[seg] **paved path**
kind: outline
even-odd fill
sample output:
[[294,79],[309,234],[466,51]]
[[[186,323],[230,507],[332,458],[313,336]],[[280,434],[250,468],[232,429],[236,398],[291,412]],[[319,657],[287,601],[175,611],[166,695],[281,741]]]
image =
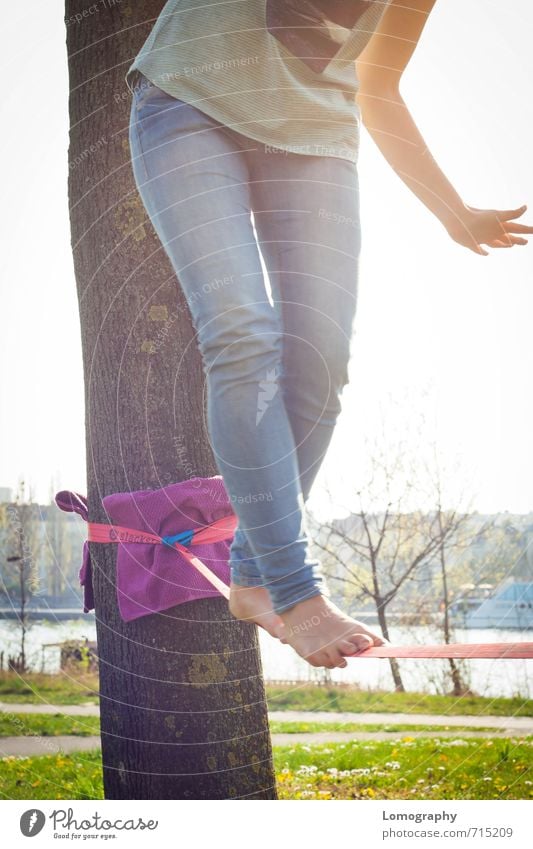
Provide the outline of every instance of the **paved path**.
[[[401,725],[447,726],[449,730],[432,732],[436,738],[459,737],[463,738],[492,736],[505,737],[533,734],[533,717],[493,716],[407,714],[399,713],[351,713],[288,711],[273,711],[268,714],[271,721],[284,722],[301,722],[379,724],[383,726],[383,731],[327,731],[291,734],[281,733],[271,735],[274,746],[302,744],[332,743],[336,742],[398,740],[407,735],[415,738],[428,736],[432,731],[385,731],[386,726]],[[98,749],[100,745],[100,736],[30,736],[0,737],[0,757],[11,756],[19,757]],[[99,706],[94,704],[68,705],[0,703],[0,713],[63,714],[78,716],[99,716]],[[452,729],[458,725],[470,729],[458,732]],[[480,727],[491,728],[491,732],[479,731]]]
[[[516,737],[521,735],[508,729],[482,732],[474,730],[464,731],[403,731],[388,732],[384,731],[368,732],[357,732],[327,731],[308,733],[297,733],[291,734],[281,733],[272,735],[272,742],[274,746],[287,746],[297,744],[347,743],[355,740],[362,741],[398,741],[408,736],[415,739],[421,737],[436,739],[445,738],[493,738]],[[2,744],[2,738],[0,738],[0,748]]]
[[100,749],[100,736],[63,736],[45,737],[34,735],[36,736],[0,737],[0,757],[13,756],[18,757],[40,755],[53,755],[75,751]]
[[91,716],[98,716],[100,712],[98,704],[88,703],[73,705],[58,705],[46,703],[10,703],[0,702],[0,712],[9,713],[55,714],[59,713],[68,715]]

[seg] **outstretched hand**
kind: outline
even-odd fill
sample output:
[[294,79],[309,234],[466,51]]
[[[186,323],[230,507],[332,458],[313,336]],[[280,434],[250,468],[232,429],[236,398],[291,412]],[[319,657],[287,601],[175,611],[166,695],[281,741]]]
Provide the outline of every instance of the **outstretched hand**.
[[479,209],[465,205],[459,214],[455,214],[452,219],[445,224],[447,231],[453,240],[477,253],[484,256],[488,255],[488,251],[481,247],[482,244],[496,248],[507,248],[516,245],[526,245],[529,241],[520,234],[533,234],[533,227],[518,223],[514,221],[526,211],[527,205],[511,210]]

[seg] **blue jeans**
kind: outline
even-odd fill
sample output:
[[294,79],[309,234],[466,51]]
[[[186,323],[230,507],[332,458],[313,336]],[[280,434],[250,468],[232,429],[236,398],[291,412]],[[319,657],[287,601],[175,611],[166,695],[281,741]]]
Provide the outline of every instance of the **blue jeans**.
[[[277,613],[325,590],[319,560],[310,557],[304,505],[329,444],[341,406],[340,397],[349,375],[347,371],[356,305],[360,241],[358,177],[356,163],[338,158],[281,151],[257,142],[212,119],[190,103],[177,100],[138,74],[131,106],[129,137],[134,177],[141,199],[184,292],[195,328],[207,386],[207,428],[215,459],[239,522],[230,550],[230,567],[234,584],[267,587]],[[268,272],[269,293],[260,256]]]

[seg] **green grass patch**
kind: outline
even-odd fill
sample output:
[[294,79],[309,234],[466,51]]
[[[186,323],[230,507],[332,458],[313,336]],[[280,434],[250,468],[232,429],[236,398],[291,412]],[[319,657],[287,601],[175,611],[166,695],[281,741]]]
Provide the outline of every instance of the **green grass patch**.
[[55,674],[28,673],[22,676],[11,672],[0,672],[0,701],[14,703],[40,703],[63,704],[76,704],[88,702],[98,704],[98,676],[93,673],[89,674],[74,672]]
[[396,724],[376,723],[370,724],[350,722],[346,723],[340,722],[281,722],[275,721],[270,723],[271,734],[291,734],[331,732],[400,732],[421,731],[430,734],[436,734],[441,731],[452,731],[457,734],[466,731],[474,731],[493,733],[495,728],[479,726],[474,727],[466,726],[453,726],[439,725],[432,726],[420,724]]
[[274,752],[280,799],[533,799],[532,740],[510,739],[414,739],[406,735],[401,741],[381,742],[355,742],[317,746],[278,747]]
[[381,691],[360,690],[352,686],[317,686],[304,683],[287,687],[266,685],[269,711],[293,710],[345,712],[361,713],[366,712],[388,713],[403,712],[411,715],[417,713],[455,715],[477,715],[533,716],[533,700],[518,697],[508,698],[494,698],[478,696],[465,696],[459,697],[412,692],[400,693]]
[[[274,758],[280,799],[528,799],[533,799],[532,740],[487,738],[477,740],[414,738],[407,735],[399,741],[381,742],[355,742],[315,746],[296,745],[274,748]],[[5,758],[0,761],[0,782],[4,799],[103,799],[100,750],[63,755],[22,758]]]
[[98,716],[73,716],[62,714],[0,713],[0,737],[7,736],[28,736],[32,735],[43,736],[73,735],[82,736],[98,735],[100,731],[100,722]]
[[0,786],[3,799],[103,799],[103,787],[101,753],[98,749],[90,752],[79,752],[70,754],[24,758],[7,757],[0,760]]

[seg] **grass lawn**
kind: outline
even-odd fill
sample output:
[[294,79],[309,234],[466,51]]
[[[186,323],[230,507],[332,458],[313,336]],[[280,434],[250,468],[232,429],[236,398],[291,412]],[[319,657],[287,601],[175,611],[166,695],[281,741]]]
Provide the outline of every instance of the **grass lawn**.
[[518,697],[510,698],[493,698],[477,696],[454,697],[411,692],[402,693],[362,690],[350,686],[342,687],[313,686],[305,683],[289,687],[267,686],[268,707],[272,711],[295,710],[305,710],[360,713],[365,712],[375,712],[382,713],[395,712],[457,715],[484,715],[533,716],[533,700]]
[[401,741],[381,742],[360,742],[314,746],[277,747],[275,756],[279,795],[281,799],[418,799],[533,799],[533,739],[510,738],[505,740],[488,738],[463,740],[459,737],[452,739],[413,738],[406,735]]
[[73,673],[69,674],[61,673],[56,675],[33,673],[28,673],[23,676],[10,672],[0,672],[0,701],[15,703],[32,703],[75,704],[90,702],[98,705],[98,676],[94,674]]
[[59,714],[0,713],[0,738],[4,736],[28,736],[32,735],[45,736],[69,735],[88,736],[100,734],[100,721],[98,716],[72,716]]
[[452,731],[459,734],[463,731],[470,731],[474,730],[490,734],[494,732],[494,728],[481,726],[473,728],[468,726],[453,726],[439,725],[431,726],[420,724],[390,724],[385,722],[381,723],[355,723],[329,722],[325,723],[317,722],[281,722],[275,721],[270,723],[271,733],[293,734],[327,732],[399,732],[426,731],[430,734],[436,734],[440,731]]
[[[274,756],[280,799],[533,799],[533,770],[532,763],[533,741],[518,738],[466,740],[460,738],[443,740],[427,738],[415,739],[406,735],[401,741],[381,742],[357,742],[316,746],[299,745],[274,748]],[[100,752],[98,751],[29,758],[5,758],[0,761],[1,794],[8,799],[103,799]]]
[[[478,696],[453,697],[412,692],[404,693],[360,690],[355,686],[317,686],[303,682],[297,685],[280,686],[266,685],[269,710],[300,710],[392,713],[396,712],[459,715],[481,715],[533,716],[533,700],[520,698],[490,698]],[[98,679],[96,675],[64,674],[51,675],[31,673],[21,677],[13,673],[0,672],[0,702],[75,704],[90,702],[98,705]]]

